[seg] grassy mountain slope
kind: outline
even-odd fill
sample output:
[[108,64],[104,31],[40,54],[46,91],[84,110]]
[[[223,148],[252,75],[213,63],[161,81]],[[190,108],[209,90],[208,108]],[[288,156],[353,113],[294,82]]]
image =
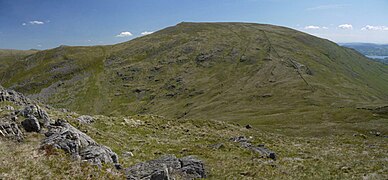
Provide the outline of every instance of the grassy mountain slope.
[[[35,50],[22,50],[4,49],[0,49],[0,72],[4,72],[8,71],[9,66],[13,64],[17,61],[19,61],[23,59],[29,55],[33,54],[39,51]],[[0,77],[3,78],[1,75],[0,73]]]
[[176,26],[170,27],[150,35],[112,46],[74,47],[63,46],[53,49],[39,52],[15,63],[12,67],[2,71],[4,78],[0,81],[3,85],[17,90],[55,106],[67,108],[81,113],[113,115],[156,114],[174,118],[183,118],[235,120],[263,125],[271,123],[276,124],[312,123],[330,121],[334,117],[339,117],[352,122],[360,121],[363,117],[372,118],[372,113],[354,109],[358,107],[385,105],[388,98],[388,67],[369,60],[353,50],[341,47],[332,42],[290,29],[276,26],[244,23],[181,23]]
[[[352,179],[387,179],[386,152],[388,147],[387,138],[367,133],[354,135],[345,131],[340,135],[332,135],[319,138],[309,137],[294,137],[272,133],[255,128],[248,129],[238,124],[221,121],[205,120],[179,120],[150,115],[123,116],[109,117],[101,115],[94,116],[95,122],[91,124],[83,124],[76,120],[80,115],[73,112],[62,112],[55,109],[46,109],[52,119],[65,119],[75,127],[86,133],[99,143],[110,147],[119,155],[119,160],[123,167],[128,167],[140,162],[157,158],[165,154],[174,154],[180,157],[194,155],[204,161],[208,179]],[[81,161],[76,161],[62,151],[49,151],[40,149],[40,144],[44,135],[37,133],[26,133],[24,142],[12,142],[0,136],[0,179],[125,179],[124,171],[114,170],[109,164],[100,168]],[[249,137],[254,145],[263,144],[277,154],[277,161],[267,158],[263,158],[259,154],[241,147],[238,143],[232,142],[228,139],[238,136],[244,136]],[[11,106],[17,109],[21,108],[9,102],[0,102],[0,118],[7,118],[12,111],[5,110],[5,106]],[[223,144],[218,148],[214,148],[218,144]],[[128,156],[128,152],[132,152],[133,156]],[[24,118],[19,116],[20,122]]]

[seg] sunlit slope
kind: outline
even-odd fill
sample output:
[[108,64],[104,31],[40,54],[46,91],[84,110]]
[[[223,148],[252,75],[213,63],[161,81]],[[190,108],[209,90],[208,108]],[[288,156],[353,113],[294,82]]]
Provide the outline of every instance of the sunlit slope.
[[383,105],[388,99],[388,67],[381,64],[373,62],[352,50],[341,47],[332,42],[290,29],[278,26],[242,23],[181,23],[176,26],[170,27],[150,35],[112,46],[76,47],[62,47],[40,52],[16,63],[10,68],[2,70],[7,78],[3,78],[1,83],[52,105],[90,114],[104,114],[108,115],[148,113],[177,118],[218,119],[225,120],[255,119],[261,116],[320,108],[332,108],[374,106]]

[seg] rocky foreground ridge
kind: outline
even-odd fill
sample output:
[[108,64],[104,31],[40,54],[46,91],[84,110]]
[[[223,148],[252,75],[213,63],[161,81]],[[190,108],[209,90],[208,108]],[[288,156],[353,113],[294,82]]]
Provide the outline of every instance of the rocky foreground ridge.
[[[201,161],[192,156],[185,157],[181,159],[177,158],[173,155],[164,156],[159,159],[137,164],[135,166],[124,169],[120,164],[117,154],[108,147],[98,143],[88,135],[73,126],[63,119],[59,119],[55,120],[51,119],[46,109],[52,109],[49,107],[42,107],[36,102],[15,91],[5,89],[0,86],[0,102],[13,103],[22,109],[15,109],[11,106],[6,106],[6,110],[11,112],[4,118],[0,119],[0,138],[1,136],[23,143],[25,134],[34,132],[44,134],[45,136],[41,143],[41,149],[47,151],[51,149],[59,149],[69,154],[76,160],[85,161],[100,167],[106,164],[112,164],[116,169],[124,171],[127,175],[127,179],[168,179],[173,178],[172,173],[176,174],[183,179],[205,178],[206,176],[204,165]],[[89,116],[81,116],[78,120],[83,123],[90,123],[93,119]]]

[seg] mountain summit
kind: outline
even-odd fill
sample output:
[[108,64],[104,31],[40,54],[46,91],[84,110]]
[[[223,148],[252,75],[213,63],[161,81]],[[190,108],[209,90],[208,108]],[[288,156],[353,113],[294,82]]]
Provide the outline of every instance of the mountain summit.
[[377,106],[384,104],[388,99],[388,67],[369,60],[353,50],[345,48],[327,40],[319,38],[288,28],[270,25],[246,23],[181,23],[175,26],[124,43],[107,46],[79,47],[62,46],[57,48],[38,52],[14,63],[5,69],[1,69],[1,84],[26,94],[45,103],[83,113],[112,115],[155,114],[176,118],[218,119],[223,120],[255,119],[264,115],[290,113],[301,110],[314,111],[317,106],[331,108]]

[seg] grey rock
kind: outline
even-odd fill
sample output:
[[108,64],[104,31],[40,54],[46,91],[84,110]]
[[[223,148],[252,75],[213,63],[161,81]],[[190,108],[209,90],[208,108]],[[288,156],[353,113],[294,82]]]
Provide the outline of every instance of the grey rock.
[[196,58],[196,60],[195,58],[196,62],[199,62],[197,63],[207,61],[211,59],[213,55],[211,54],[200,53]]
[[96,144],[98,145],[90,145],[80,150],[79,154],[81,157],[81,159],[85,160],[93,164],[112,163],[118,163],[118,156],[109,148],[105,146]]
[[80,131],[68,123],[64,120],[59,119],[55,123],[48,126],[48,131],[49,132],[45,133],[46,137],[43,141],[41,147],[43,148],[49,146],[51,146],[57,149],[61,149],[70,154],[74,157],[80,157],[81,160],[84,160],[96,165],[100,166],[104,163],[114,163],[118,168],[118,156],[109,148],[105,146],[99,144],[86,134]]
[[87,124],[93,123],[94,122],[94,118],[88,115],[83,115],[79,117],[78,116],[77,120],[82,123]]
[[49,117],[49,116],[46,111],[41,108],[37,105],[31,104],[26,106],[25,106],[23,110],[20,111],[21,115],[27,118],[31,117],[32,116],[38,119],[40,124],[44,127],[45,127],[49,125],[51,121]]
[[200,178],[205,178],[206,176],[205,169],[203,164],[201,160],[199,160],[192,156],[188,156],[180,159],[181,164],[181,168],[180,170],[183,174],[188,175],[190,175],[187,177]]
[[9,111],[14,111],[14,108],[11,106],[7,105],[6,107],[5,105],[5,109]]
[[222,143],[217,143],[219,144],[215,144],[209,145],[210,148],[215,149],[220,149],[225,148],[225,145]]
[[23,128],[28,132],[39,132],[41,129],[39,122],[34,116],[32,116],[28,118],[23,121],[22,124]]
[[4,89],[4,88],[0,86],[0,102],[4,101],[13,102],[14,104],[22,106],[32,103],[32,101],[20,93],[16,92],[16,91]]
[[132,157],[135,155],[131,152],[127,151],[128,152],[124,152],[122,155],[122,156],[127,157]]
[[175,175],[183,179],[187,179],[206,178],[206,173],[202,161],[195,158],[196,157],[190,156],[179,159],[172,155],[166,155],[154,160],[149,161],[137,164],[127,169],[126,168],[127,179],[132,180],[163,180],[174,179]]
[[252,145],[251,141],[247,138],[243,136],[239,136],[237,137],[230,138],[230,141],[236,142],[241,144],[239,145],[244,148],[245,148],[260,154],[263,157],[270,158],[274,160],[276,160],[276,156],[275,152],[272,151],[266,148],[262,144],[257,146]]
[[20,130],[18,126],[15,122],[11,122],[6,119],[0,119],[0,136],[1,136],[15,140],[20,142],[21,141],[24,139],[22,131]]

